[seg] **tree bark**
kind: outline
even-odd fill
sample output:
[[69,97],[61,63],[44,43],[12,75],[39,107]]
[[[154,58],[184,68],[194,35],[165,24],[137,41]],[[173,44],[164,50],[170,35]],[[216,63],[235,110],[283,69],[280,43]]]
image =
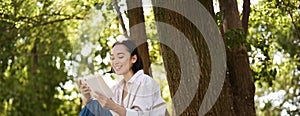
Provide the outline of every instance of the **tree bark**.
[[[229,43],[234,43],[231,47],[227,49],[227,65],[229,69],[229,76],[234,98],[234,110],[236,115],[241,115],[254,116],[255,114],[254,97],[255,89],[254,85],[254,81],[252,77],[251,70],[249,64],[249,59],[246,48],[242,45],[243,40],[242,36],[246,36],[244,35],[238,35],[244,33],[234,33],[233,35],[229,35],[230,40],[231,42]],[[225,33],[235,30],[242,29],[242,22],[241,22],[237,8],[237,4],[236,0],[219,0],[221,12],[223,23],[223,28]],[[248,18],[246,17],[242,17],[246,19]],[[244,32],[246,32],[245,29]],[[248,15],[243,15],[246,16]]]
[[220,11],[223,15],[222,16],[224,32],[226,32],[229,28],[233,28],[242,29],[242,24],[240,20],[237,4],[237,1],[235,0],[219,0],[220,7]]
[[[197,92],[189,106],[185,109],[183,113],[178,113],[181,103],[187,102],[187,100],[181,99],[172,99],[174,107],[173,115],[185,115],[183,116],[197,115],[201,104],[208,87],[210,79],[211,65],[211,61],[209,52],[208,47],[201,33],[190,21],[181,15],[173,11],[164,8],[154,7],[155,21],[166,23],[173,26],[187,37],[192,46],[195,50],[198,57],[197,59],[199,62],[201,72]],[[192,81],[199,78],[195,78],[195,75],[189,75],[185,77],[181,77],[182,70],[186,70],[191,71],[195,69],[191,66],[186,69],[184,69],[180,66],[179,57],[189,58],[191,53],[185,53],[184,50],[187,46],[180,47],[181,43],[181,39],[177,31],[173,31],[158,25],[158,34],[160,40],[166,38],[168,43],[171,43],[172,46],[167,46],[161,43],[161,50],[162,54],[168,82],[170,88],[171,96],[173,98],[181,82],[180,79],[183,78],[187,78]],[[215,104],[212,108],[206,115],[225,115],[231,116],[235,115],[233,107],[233,100],[230,82],[229,78],[226,78],[223,88],[219,97]],[[212,15],[214,18],[213,6],[211,0],[199,0]],[[185,0],[171,0],[175,8],[177,4],[184,4]],[[178,56],[169,48],[174,48],[178,48],[182,56]],[[189,88],[185,88],[185,90],[181,93],[187,93],[181,96],[185,96],[189,93]],[[158,0],[152,0],[152,4],[163,4]],[[190,59],[185,59],[185,61],[192,60]],[[187,85],[190,83],[185,83],[183,85]]]
[[[136,8],[128,10],[129,23],[130,31],[130,36],[129,38],[137,43],[142,43],[142,44],[138,46],[138,51],[141,56],[143,62],[144,72],[146,74],[151,75],[151,70],[150,66],[151,62],[150,62],[148,46],[146,32],[144,21],[145,23],[145,21],[142,7],[137,7],[139,8]],[[140,0],[127,0],[127,5],[129,9],[132,6],[138,6],[136,5],[142,6],[142,1]],[[138,25],[138,26],[133,28],[131,27],[135,26]]]

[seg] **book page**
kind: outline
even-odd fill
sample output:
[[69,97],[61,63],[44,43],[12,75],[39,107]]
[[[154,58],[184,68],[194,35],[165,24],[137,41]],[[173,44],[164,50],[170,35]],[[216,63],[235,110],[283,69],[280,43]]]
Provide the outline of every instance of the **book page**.
[[105,96],[109,98],[113,97],[114,95],[112,91],[109,87],[105,82],[101,76],[97,75],[90,75],[92,76],[88,76],[84,78],[83,79],[91,89],[93,91],[99,92],[100,93]]

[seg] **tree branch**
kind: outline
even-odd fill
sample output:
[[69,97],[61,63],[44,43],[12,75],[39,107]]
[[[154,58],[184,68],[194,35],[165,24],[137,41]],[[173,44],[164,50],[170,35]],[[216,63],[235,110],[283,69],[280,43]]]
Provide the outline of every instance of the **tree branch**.
[[243,14],[242,19],[242,25],[244,33],[246,36],[248,33],[248,25],[250,13],[250,0],[244,0],[243,7],[242,16]]
[[[44,26],[43,25],[53,24],[57,22],[61,22],[67,20],[75,19],[79,20],[83,20],[84,18],[76,16],[76,14],[72,16],[70,15],[61,14],[57,13],[52,13],[54,14],[42,14],[35,16],[30,17],[26,16],[20,16],[16,18],[18,20],[13,20],[11,19],[13,21],[15,22],[22,21],[26,22],[31,23],[35,26],[32,27]],[[46,22],[41,22],[38,20],[36,20],[40,17],[44,17],[42,16],[49,16],[47,17],[56,16],[61,16],[66,18],[57,19],[52,21]],[[2,19],[0,21],[4,21],[8,23],[9,23],[11,22],[7,21],[8,20],[10,20],[10,19],[9,19],[10,15],[2,13],[0,13],[1,17],[2,18],[7,19],[7,20],[2,20]]]
[[45,26],[43,25],[53,24],[58,22],[62,22],[66,20],[77,19],[78,20],[82,20],[85,18],[77,17],[66,17],[68,18],[59,19],[51,21],[38,24],[37,24],[32,27]]
[[125,26],[123,19],[121,15],[120,8],[117,4],[117,1],[115,0],[113,0],[113,4],[115,8],[118,15],[119,22],[122,28],[124,35],[124,36],[128,38],[129,37],[127,32],[128,32]]

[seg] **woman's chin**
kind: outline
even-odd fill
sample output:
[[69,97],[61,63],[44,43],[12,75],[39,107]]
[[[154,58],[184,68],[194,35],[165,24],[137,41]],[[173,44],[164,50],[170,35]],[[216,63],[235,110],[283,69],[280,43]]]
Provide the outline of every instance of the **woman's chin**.
[[115,74],[119,75],[123,75],[122,71],[118,70],[115,70]]

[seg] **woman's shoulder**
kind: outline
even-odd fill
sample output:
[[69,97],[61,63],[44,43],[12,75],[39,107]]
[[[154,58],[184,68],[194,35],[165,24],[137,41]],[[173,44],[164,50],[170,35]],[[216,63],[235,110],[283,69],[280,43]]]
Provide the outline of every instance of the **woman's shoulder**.
[[155,92],[160,91],[160,87],[159,85],[153,78],[146,74],[144,74],[140,76],[139,79],[141,81],[137,81],[135,82],[140,83],[140,88],[141,90],[151,92],[149,91]]
[[144,84],[149,85],[149,84],[152,85],[158,85],[158,84],[153,78],[146,74],[141,74],[138,78],[136,82],[140,82]]

